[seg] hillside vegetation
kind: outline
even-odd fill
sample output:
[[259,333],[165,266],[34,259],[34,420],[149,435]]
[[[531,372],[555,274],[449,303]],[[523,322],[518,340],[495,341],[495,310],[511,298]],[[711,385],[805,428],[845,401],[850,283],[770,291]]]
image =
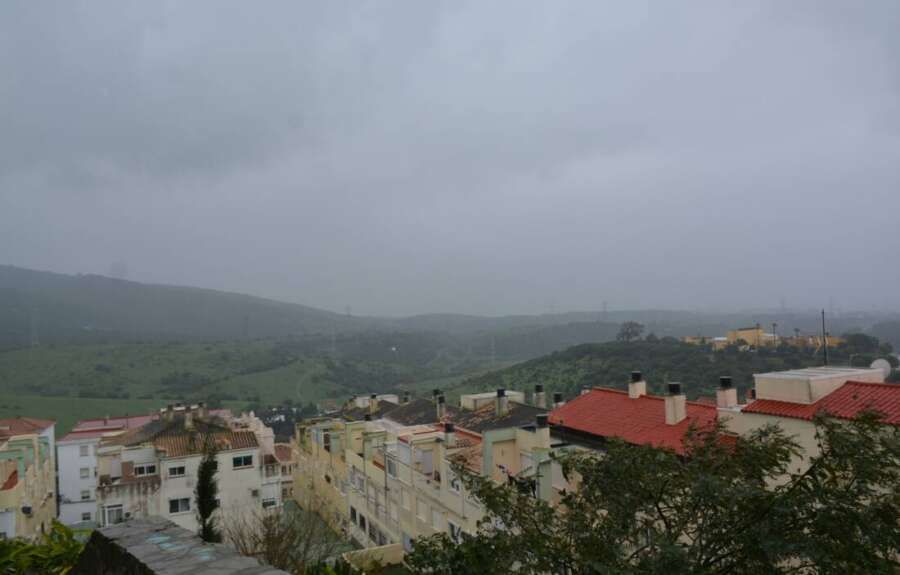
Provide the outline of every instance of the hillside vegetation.
[[[490,390],[501,387],[529,391],[537,383],[543,384],[548,392],[562,392],[568,397],[572,397],[585,387],[602,386],[624,389],[632,371],[641,370],[648,382],[648,392],[663,393],[667,382],[680,382],[690,398],[714,395],[719,375],[729,375],[742,393],[752,386],[752,374],[822,365],[823,354],[783,346],[777,349],[761,349],[757,351],[740,351],[735,348],[714,352],[707,347],[686,344],[670,338],[658,339],[580,345],[466,380],[460,386],[467,390]],[[855,333],[844,346],[829,351],[830,364],[847,365],[852,353],[854,366],[867,366],[877,357],[888,357],[896,368],[897,361],[889,345],[879,344],[878,339]]]

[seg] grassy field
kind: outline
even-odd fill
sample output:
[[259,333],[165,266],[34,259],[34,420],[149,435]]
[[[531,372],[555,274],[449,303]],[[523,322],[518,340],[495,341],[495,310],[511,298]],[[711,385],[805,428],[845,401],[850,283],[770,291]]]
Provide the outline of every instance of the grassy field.
[[445,375],[443,370],[397,362],[351,360],[299,351],[287,342],[267,340],[250,342],[110,344],[37,347],[0,352],[0,417],[22,415],[57,419],[59,432],[64,433],[77,419],[148,412],[175,401],[192,402],[201,401],[233,407],[280,404],[287,400],[300,404],[346,399],[355,394],[407,390],[425,394],[435,386],[447,390],[460,384],[463,375]]

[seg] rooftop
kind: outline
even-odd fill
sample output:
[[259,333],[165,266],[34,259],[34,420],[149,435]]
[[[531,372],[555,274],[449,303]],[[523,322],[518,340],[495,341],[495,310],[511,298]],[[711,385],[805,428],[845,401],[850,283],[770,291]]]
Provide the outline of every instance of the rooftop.
[[191,428],[187,427],[184,416],[176,415],[172,420],[162,419],[155,419],[143,426],[103,440],[103,445],[137,446],[144,444],[152,444],[159,450],[165,452],[167,457],[180,457],[201,454],[207,441],[213,441],[219,451],[226,451],[259,447],[256,435],[251,431],[234,431],[217,418],[205,419],[194,418]]
[[839,388],[812,404],[806,404],[766,399],[756,400],[742,409],[742,413],[754,413],[807,420],[811,420],[817,413],[821,412],[838,418],[851,419],[855,417],[861,412],[869,410],[877,411],[883,414],[887,424],[900,425],[900,384],[872,383],[849,381]]
[[[438,422],[437,409],[435,402],[429,399],[421,398],[417,398],[406,403],[395,406],[384,414],[385,418],[405,426],[430,424]],[[458,408],[445,404],[445,412],[446,416],[452,419],[461,411]]]
[[8,438],[13,436],[36,433],[40,433],[52,426],[55,425],[55,421],[26,417],[17,417],[13,418],[0,419],[0,439]]
[[668,448],[680,453],[684,452],[683,437],[693,423],[699,427],[710,426],[717,418],[717,408],[713,405],[690,401],[686,402],[687,417],[676,425],[666,424],[664,397],[648,395],[633,399],[624,391],[602,388],[594,388],[551,412],[549,420],[552,425],[605,438],[616,437],[633,444]]
[[479,434],[489,430],[516,427],[522,427],[526,425],[534,424],[537,414],[548,413],[546,409],[511,401],[508,401],[508,410],[505,414],[497,415],[495,406],[491,404],[482,407],[476,410],[460,410],[450,418],[456,426]]
[[784,371],[755,374],[756,378],[787,379],[801,379],[806,380],[825,379],[829,379],[837,377],[858,375],[858,376],[871,374],[876,371],[880,373],[880,370],[874,370],[870,368],[858,368],[842,367],[822,366],[820,367],[814,367]]

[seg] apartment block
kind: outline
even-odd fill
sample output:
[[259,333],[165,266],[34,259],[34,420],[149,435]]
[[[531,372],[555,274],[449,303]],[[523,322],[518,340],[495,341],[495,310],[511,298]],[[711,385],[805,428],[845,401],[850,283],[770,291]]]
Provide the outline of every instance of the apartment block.
[[37,538],[50,526],[57,513],[55,463],[54,453],[55,441],[55,421],[20,417],[0,420],[0,538]]

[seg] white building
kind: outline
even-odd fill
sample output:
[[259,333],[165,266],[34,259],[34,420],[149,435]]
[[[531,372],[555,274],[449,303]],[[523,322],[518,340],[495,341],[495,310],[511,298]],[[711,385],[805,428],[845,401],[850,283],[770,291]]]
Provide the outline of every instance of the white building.
[[78,422],[71,431],[57,442],[57,461],[59,484],[59,520],[66,525],[72,525],[84,522],[98,522],[96,493],[97,485],[97,446],[102,438],[118,434],[141,427],[152,420],[151,415],[83,420]]
[[274,455],[273,433],[252,415],[239,418],[221,417],[208,413],[204,406],[169,407],[143,426],[114,436],[102,438],[97,449],[98,483],[97,488],[98,520],[101,525],[116,523],[130,518],[162,516],[189,530],[197,530],[194,490],[205,444],[211,443],[216,446],[218,469],[216,476],[219,491],[220,515],[226,518],[230,515],[280,504],[279,491],[275,493],[275,502],[264,501],[264,459],[266,455]]

